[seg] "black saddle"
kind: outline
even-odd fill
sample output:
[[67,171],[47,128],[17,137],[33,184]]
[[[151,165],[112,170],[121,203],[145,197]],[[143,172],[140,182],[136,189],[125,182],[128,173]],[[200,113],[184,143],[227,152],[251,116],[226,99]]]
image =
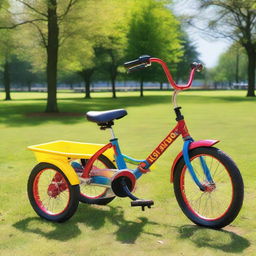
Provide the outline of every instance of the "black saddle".
[[127,111],[124,109],[114,109],[116,110],[100,111],[90,111],[86,113],[87,120],[94,122],[95,122],[99,125],[103,125],[109,123],[113,123],[114,118],[115,119],[119,119],[127,115]]

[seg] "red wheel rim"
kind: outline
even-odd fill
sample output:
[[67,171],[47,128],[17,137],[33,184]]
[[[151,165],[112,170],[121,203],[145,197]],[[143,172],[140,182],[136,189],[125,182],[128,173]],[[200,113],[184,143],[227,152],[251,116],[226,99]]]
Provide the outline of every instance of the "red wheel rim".
[[[48,168],[40,171],[36,176],[33,183],[33,193],[34,199],[37,205],[42,211],[48,215],[56,216],[61,214],[67,210],[70,200],[70,190],[67,182],[63,175],[59,172],[53,169],[48,169]],[[57,187],[55,188],[60,190],[53,196],[49,194],[49,188],[53,183]],[[57,174],[62,179],[57,182],[54,181],[54,178]]]
[[[109,188],[106,188],[98,186],[86,185],[85,184],[80,186],[80,194],[84,197],[88,198],[89,199],[98,199],[104,196],[106,193],[108,189]],[[93,164],[92,170],[93,169],[104,169],[108,168],[106,164],[102,161],[98,159],[97,158]]]
[[[216,189],[212,191],[202,192],[197,186],[192,179],[186,165],[183,167],[181,175],[180,184],[180,188],[183,199],[188,209],[196,216],[204,220],[209,221],[215,221],[221,219],[229,210],[232,204],[234,195],[234,189],[231,177],[225,166],[216,158],[212,156],[205,154],[201,154],[195,156],[191,158],[191,163],[201,183],[205,183],[203,171],[199,172],[198,166],[196,167],[194,160],[197,160],[199,164],[199,157],[201,156],[207,159],[207,164],[210,171],[213,179],[216,185]],[[193,189],[187,187],[191,186]]]

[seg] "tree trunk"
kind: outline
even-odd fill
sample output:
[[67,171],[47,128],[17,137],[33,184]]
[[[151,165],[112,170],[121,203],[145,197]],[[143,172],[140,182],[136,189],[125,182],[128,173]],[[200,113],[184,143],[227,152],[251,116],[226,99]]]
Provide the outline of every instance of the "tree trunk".
[[30,81],[27,82],[28,90],[30,92],[31,92],[32,82]]
[[160,85],[160,90],[163,90],[163,82],[161,80]]
[[90,86],[91,82],[90,84],[90,79],[86,79],[84,80],[85,84],[85,98],[91,98],[90,93]]
[[58,112],[57,101],[57,69],[58,59],[59,37],[59,29],[57,19],[57,0],[49,0],[48,3],[48,33],[47,56],[47,80],[48,94],[47,101],[46,112]]
[[236,67],[235,74],[235,78],[237,85],[239,82],[239,56],[240,58],[239,54],[239,50],[237,50],[236,57]]
[[108,52],[111,59],[110,68],[109,67],[110,76],[112,87],[112,97],[115,98],[116,98],[116,88],[115,86],[117,74],[117,70],[118,66],[116,60],[114,52],[111,50]]
[[115,98],[116,98],[116,90],[115,83],[115,79],[111,78],[112,90],[112,97]]
[[112,92],[112,97],[115,98],[116,98],[116,88],[115,83],[116,85],[117,70],[117,66],[115,67],[111,67],[111,76]]
[[140,97],[141,97],[145,96],[143,94],[143,91],[144,79],[145,78],[141,77],[140,84]]
[[91,80],[93,74],[95,70],[96,69],[90,68],[92,69],[85,69],[80,73],[82,76],[84,80],[85,84],[85,98],[91,98],[90,94],[90,90]]
[[247,97],[255,96],[255,78],[256,60],[256,51],[252,48],[253,49],[249,49],[247,48],[248,64],[248,84]]
[[11,100],[10,91],[10,68],[8,60],[7,59],[4,65],[3,78],[3,80],[5,89],[5,93],[6,95],[5,100]]

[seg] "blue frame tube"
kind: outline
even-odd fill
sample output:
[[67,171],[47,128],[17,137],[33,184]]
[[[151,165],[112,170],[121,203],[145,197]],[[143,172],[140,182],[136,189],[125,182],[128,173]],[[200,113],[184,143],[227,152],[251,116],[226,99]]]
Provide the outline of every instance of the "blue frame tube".
[[[126,155],[122,154],[119,146],[118,139],[116,138],[111,140],[110,141],[115,149],[115,159],[119,170],[126,169],[127,169],[127,167],[126,162],[135,165],[143,162],[146,163],[146,168],[150,168],[150,164],[145,160],[141,160],[135,159]],[[197,176],[190,161],[189,154],[189,147],[190,145],[193,141],[193,139],[189,140],[184,141],[183,151],[183,155],[185,163],[190,173],[192,178],[198,187],[203,191],[205,190],[204,186],[202,185]],[[205,175],[208,182],[213,183],[214,183],[210,173],[210,171],[203,157],[201,155],[200,157],[200,162]],[[132,171],[136,178],[137,179],[141,177],[143,173],[137,168],[133,170]]]
[[[132,164],[136,165],[142,163],[142,162],[146,163],[146,168],[149,168],[150,164],[145,160],[141,160],[135,159],[126,155],[122,154],[123,157],[126,162]],[[143,173],[137,168],[134,170],[132,170],[134,175],[135,175],[136,179],[139,179],[142,175]]]
[[145,160],[141,160],[135,159],[126,155],[122,154],[123,157],[126,162],[132,164],[136,165],[142,162],[145,162]]
[[[146,160],[140,160],[132,158],[128,156],[122,154],[119,145],[118,140],[116,137],[115,139],[111,139],[110,141],[115,149],[115,159],[117,164],[118,170],[127,169],[126,161],[129,163],[134,164],[138,164],[142,162],[145,162],[147,167],[151,166],[150,165]],[[137,179],[141,177],[143,173],[137,168],[133,170],[132,171],[136,178]]]
[[204,157],[200,156],[200,162],[202,167],[204,171],[204,173],[206,177],[208,182],[210,183],[214,183],[214,182],[211,176],[210,171],[204,159]]
[[119,170],[123,169],[127,169],[127,167],[124,159],[121,153],[121,151],[119,145],[118,140],[116,137],[115,139],[111,139],[110,141],[113,146],[115,150],[115,160],[117,164],[117,166]]
[[194,181],[201,190],[204,191],[205,189],[203,185],[202,185],[198,179],[198,178],[191,164],[189,156],[189,148],[190,144],[194,141],[192,140],[187,140],[184,142],[183,151],[183,155],[185,163]]
[[[205,189],[204,187],[198,179],[198,178],[191,164],[189,156],[189,147],[193,140],[188,140],[184,142],[183,151],[184,160],[187,167],[194,181],[200,189],[204,191]],[[210,171],[205,161],[203,156],[200,156],[200,162],[205,175],[208,182],[210,183],[214,183],[214,182],[210,173]]]

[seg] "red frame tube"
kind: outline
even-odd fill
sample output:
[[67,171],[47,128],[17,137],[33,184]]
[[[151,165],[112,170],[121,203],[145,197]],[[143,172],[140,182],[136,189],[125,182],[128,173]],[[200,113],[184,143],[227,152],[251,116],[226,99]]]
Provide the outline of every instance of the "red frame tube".
[[193,81],[196,68],[194,68],[191,70],[188,83],[185,85],[177,85],[173,79],[171,74],[166,63],[160,59],[158,58],[150,58],[150,62],[155,62],[161,64],[164,71],[169,82],[172,86],[174,88],[177,90],[185,90],[191,87]]
[[92,167],[92,165],[97,158],[108,149],[112,147],[112,143],[109,143],[107,144],[95,153],[89,160],[88,165],[87,163],[84,169],[83,173],[81,177],[84,178],[89,178],[89,173]]
[[[183,138],[190,136],[186,125],[185,120],[179,120],[176,125],[169,133],[146,159],[149,165],[149,166],[146,167],[149,168],[166,150],[181,134]],[[88,165],[87,163],[85,167],[82,176],[82,178],[89,178],[89,173],[95,160],[103,153],[108,149],[112,147],[115,149],[114,145],[112,143],[108,143],[94,154],[89,160]],[[138,167],[143,169],[145,168],[145,162],[141,162]]]
[[[185,122],[184,120],[180,120],[174,128],[170,132],[162,141],[147,158],[146,160],[151,166],[165,151],[181,134],[183,138],[190,136]],[[143,166],[139,165],[143,168]]]

